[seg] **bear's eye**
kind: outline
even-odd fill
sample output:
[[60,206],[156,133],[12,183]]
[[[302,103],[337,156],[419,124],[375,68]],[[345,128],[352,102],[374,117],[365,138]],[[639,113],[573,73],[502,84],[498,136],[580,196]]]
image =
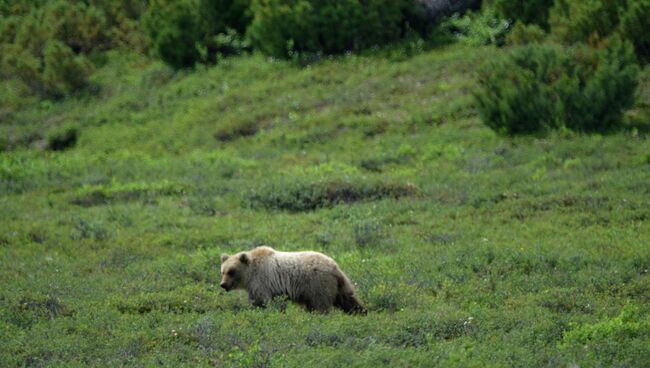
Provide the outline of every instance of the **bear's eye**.
[[235,271],[233,270],[229,270],[227,273],[227,275],[232,277],[233,276],[235,275]]

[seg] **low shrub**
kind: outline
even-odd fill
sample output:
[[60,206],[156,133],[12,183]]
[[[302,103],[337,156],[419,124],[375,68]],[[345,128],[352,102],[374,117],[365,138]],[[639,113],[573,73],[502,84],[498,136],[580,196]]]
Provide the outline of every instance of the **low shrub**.
[[154,51],[164,61],[176,69],[191,67],[198,62],[213,62],[218,54],[233,54],[247,48],[247,44],[240,38],[250,22],[249,4],[250,0],[227,1],[223,0],[185,0],[181,1],[160,0],[151,2],[142,19],[144,29],[151,41]]
[[619,23],[619,15],[621,7],[621,2],[617,0],[592,0],[586,1],[564,0],[557,0],[550,13],[550,17],[549,21],[553,34],[561,41],[567,43],[584,42],[591,41],[592,43],[611,35],[616,29]]
[[606,132],[620,127],[623,112],[633,104],[639,68],[636,64],[631,45],[614,38],[605,49],[597,50],[582,46],[566,49],[551,45],[533,44],[513,49],[506,58],[489,64],[481,71],[479,78],[480,87],[475,96],[480,114],[485,124],[497,132],[510,135],[542,132],[554,129],[567,129],[586,132]]
[[177,184],[165,181],[150,183],[130,183],[126,184],[114,183],[107,185],[85,186],[77,190],[70,202],[73,204],[86,207],[118,202],[125,202],[139,200],[149,200],[161,196],[168,195],[181,194],[185,188]]
[[506,43],[509,45],[525,45],[531,43],[539,43],[543,42],[547,35],[545,31],[540,27],[534,24],[517,23],[508,34],[506,38]]
[[39,95],[44,95],[44,89],[42,79],[42,60],[32,54],[27,50],[22,48],[18,45],[12,44],[5,44],[0,46],[2,53],[2,60],[3,78],[8,79],[12,78],[17,80],[24,85],[33,93]]
[[469,13],[463,16],[456,14],[451,17],[441,24],[441,28],[446,30],[461,42],[465,43],[471,46],[478,46],[492,44],[499,46],[503,45],[507,34],[510,28],[510,22],[498,16],[495,12],[489,8],[479,13]]
[[88,79],[93,70],[93,66],[84,55],[92,52],[104,50],[110,47],[107,22],[104,14],[99,8],[79,2],[73,4],[61,0],[46,3],[42,6],[29,8],[26,13],[9,17],[0,28],[0,49],[2,53],[0,62],[2,66],[4,79],[16,79],[23,83],[32,94],[47,98],[60,98],[82,91],[88,84]]
[[94,241],[102,241],[106,240],[110,238],[112,234],[105,226],[103,222],[97,221],[89,221],[82,219],[80,219],[74,222],[74,228],[70,235],[70,239],[77,240],[90,239]]
[[26,14],[18,18],[18,24],[15,35],[14,43],[28,50],[33,54],[37,56],[41,55],[45,43],[49,40],[56,39],[69,47],[76,53],[85,53],[96,50],[106,49],[109,43],[106,18],[103,12],[96,7],[79,2],[71,3],[67,1],[57,0],[48,3],[41,7],[34,7]]
[[311,54],[315,53],[334,54],[360,50],[371,46],[380,45],[397,40],[403,35],[405,26],[405,14],[414,3],[408,0],[374,0],[370,1],[350,0],[323,3],[315,0],[253,0],[251,6],[253,19],[247,33],[254,47],[269,55],[284,58],[302,54]]
[[283,175],[269,180],[259,187],[251,191],[247,198],[247,204],[253,207],[293,211],[309,211],[334,206],[341,203],[348,203],[360,201],[377,200],[385,198],[398,198],[418,194],[417,188],[410,184],[405,184],[368,179],[364,177],[336,175],[319,175],[315,173],[304,173],[304,175]]
[[9,315],[8,322],[24,328],[29,327],[39,322],[47,320],[51,320],[62,317],[68,317],[74,315],[75,311],[67,305],[62,302],[58,297],[50,295],[27,293],[14,303],[8,307]]
[[66,45],[60,41],[53,39],[46,41],[43,47],[42,56],[35,55],[17,45],[5,45],[4,49],[5,53],[2,61],[3,67],[9,70],[12,77],[18,79],[28,87],[31,92],[42,97],[54,99],[64,97],[78,92],[89,85],[89,77],[94,68],[90,62],[82,55],[77,55]]
[[109,35],[107,31],[109,29],[105,14],[97,7],[78,2],[72,4],[68,1],[55,1],[44,8],[44,16],[42,20],[45,24],[45,27],[52,27],[52,36],[66,45],[76,53],[88,53],[95,50],[107,49],[110,44]]
[[347,203],[366,200],[377,200],[385,198],[398,198],[415,194],[416,190],[414,186],[406,184],[387,183],[377,182],[357,183],[346,181],[333,180],[327,181],[291,183],[287,186],[277,183],[264,186],[250,195],[249,200],[252,205],[264,207],[270,209],[276,209],[294,211],[307,211],[334,206],[341,203]]
[[252,19],[252,14],[250,10],[250,6],[251,0],[199,0],[199,11],[207,33],[215,35],[225,33],[228,28],[232,29],[240,34],[244,34]]
[[558,0],[551,10],[549,21],[552,33],[556,39],[564,43],[570,44],[578,42],[585,42],[593,45],[597,45],[608,37],[616,34],[630,41],[634,46],[637,56],[641,61],[646,62],[650,59],[650,38],[647,31],[650,14],[650,0],[629,1],[601,0],[578,1],[572,0]]
[[70,95],[85,88],[89,83],[88,79],[93,70],[91,63],[82,55],[76,55],[70,47],[57,40],[49,40],[45,46],[43,56],[43,67],[42,74],[44,95],[48,97],[58,98]]
[[152,2],[142,19],[144,30],[148,35],[155,53],[164,61],[173,67],[179,69],[193,66],[201,57],[198,47],[203,38],[198,10],[198,0],[171,1],[161,0]]
[[[572,357],[574,361],[582,366],[604,365],[611,366],[623,366],[628,365],[647,366],[650,362],[647,345],[650,340],[650,314],[640,308],[632,306],[625,306],[619,315],[613,318],[606,318],[593,324],[573,325],[571,330],[567,331],[558,345],[560,351],[564,354]],[[615,342],[626,341],[624,346]]]
[[620,31],[622,36],[632,42],[635,48],[636,53],[640,60],[646,63],[650,61],[650,32],[648,32],[650,15],[650,0],[637,0],[631,2],[627,10],[621,16]]

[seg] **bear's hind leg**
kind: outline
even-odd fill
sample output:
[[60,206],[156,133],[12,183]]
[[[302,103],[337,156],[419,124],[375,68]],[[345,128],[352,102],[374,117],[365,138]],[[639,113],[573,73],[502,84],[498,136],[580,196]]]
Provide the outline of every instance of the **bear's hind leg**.
[[303,304],[308,311],[322,313],[327,313],[334,304],[336,297],[337,289],[335,284],[326,282],[305,291],[302,298]]

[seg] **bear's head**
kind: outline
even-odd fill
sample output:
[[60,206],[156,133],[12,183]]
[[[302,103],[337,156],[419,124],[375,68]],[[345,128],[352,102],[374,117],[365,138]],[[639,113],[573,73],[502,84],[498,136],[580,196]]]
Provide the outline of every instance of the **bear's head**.
[[236,289],[245,289],[250,279],[251,270],[250,266],[251,260],[247,252],[242,252],[232,256],[224,254],[221,257],[221,287],[228,291]]

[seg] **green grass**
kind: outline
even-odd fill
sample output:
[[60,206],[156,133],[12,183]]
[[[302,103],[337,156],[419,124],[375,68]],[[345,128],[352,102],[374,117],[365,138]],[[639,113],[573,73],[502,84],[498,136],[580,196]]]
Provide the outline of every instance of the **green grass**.
[[[627,116],[629,129],[607,136],[560,134],[509,139],[498,136],[480,123],[471,97],[476,67],[499,53],[498,49],[452,46],[407,57],[398,53],[334,58],[303,67],[254,55],[230,59],[215,67],[175,73],[161,64],[139,56],[113,54],[95,77],[96,95],[53,103],[27,101],[10,111],[0,127],[6,151],[0,154],[0,359],[2,366],[386,366],[650,366],[650,217],[649,70],[645,68],[636,106]],[[311,314],[281,300],[263,311],[250,307],[243,293],[224,293],[219,287],[219,254],[249,249],[262,243],[284,250],[318,249],[333,257],[357,285],[358,293],[371,312],[365,317]],[[68,125],[79,131],[75,148],[54,152],[44,151],[46,137]]]

